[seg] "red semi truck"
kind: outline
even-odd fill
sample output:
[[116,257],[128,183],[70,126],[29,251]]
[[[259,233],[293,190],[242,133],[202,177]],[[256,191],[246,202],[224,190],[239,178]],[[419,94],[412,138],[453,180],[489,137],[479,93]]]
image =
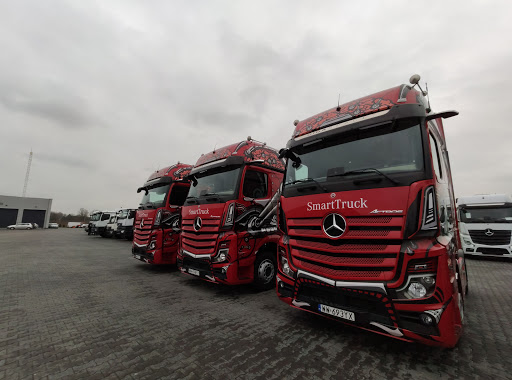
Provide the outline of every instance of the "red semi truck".
[[295,131],[286,148],[279,152],[286,160],[286,170],[280,202],[278,224],[283,234],[278,249],[277,293],[281,300],[297,308],[328,317],[368,330],[403,340],[447,347],[454,347],[462,333],[464,303],[467,287],[466,269],[458,231],[454,193],[442,119],[459,114],[454,111],[433,114],[424,93],[419,86],[419,75],[411,77],[411,85],[403,85],[356,100],[295,123]]
[[137,190],[137,192],[144,192],[139,208],[135,214],[132,254],[134,258],[152,264],[175,264],[179,243],[180,221],[180,209],[187,195],[190,185],[189,181],[185,179],[193,166],[179,163],[172,166],[164,168],[152,173],[144,185]]
[[192,182],[188,196],[182,209],[182,231],[180,237],[180,252],[178,256],[178,265],[181,271],[215,283],[232,284],[254,283],[258,288],[265,289],[275,287],[277,245],[279,238],[276,222],[276,201],[272,202],[282,182],[285,161],[279,159],[277,151],[249,138],[245,141],[227,146],[201,156],[187,178]]

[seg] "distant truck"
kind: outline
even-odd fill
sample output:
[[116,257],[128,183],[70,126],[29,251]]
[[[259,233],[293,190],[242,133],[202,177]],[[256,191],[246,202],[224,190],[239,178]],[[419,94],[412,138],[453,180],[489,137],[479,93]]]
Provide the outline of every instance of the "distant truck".
[[118,211],[117,216],[117,227],[114,231],[114,236],[117,238],[123,238],[129,240],[133,240],[133,227],[136,211],[135,209],[122,209]]
[[231,285],[252,283],[261,290],[275,287],[275,278],[277,271],[277,245],[279,238],[277,230],[277,193],[283,177],[284,163],[278,156],[278,152],[262,143],[252,140],[249,136],[247,140],[217,149],[200,157],[189,176],[192,184],[182,211],[182,231],[180,237],[180,252],[178,258],[178,266],[183,273],[196,276],[206,281]]
[[135,216],[132,252],[134,258],[151,264],[175,264],[179,243],[180,221],[180,211],[189,189],[190,183],[186,178],[193,166],[177,162],[178,164],[161,169],[151,174],[147,181],[136,191],[144,193]]
[[79,227],[82,223],[80,222],[68,222],[67,227],[70,228],[75,228]]
[[92,211],[90,215],[90,219],[88,225],[85,230],[88,234],[89,235],[93,234],[93,231],[95,228],[96,223],[101,219],[102,213],[101,211]]
[[95,221],[93,225],[92,226],[92,234],[97,235],[99,235],[103,237],[106,237],[106,227],[107,225],[110,221],[111,217],[116,215],[116,211],[102,211],[101,213],[100,211],[99,219]]
[[512,233],[512,197],[505,194],[484,194],[478,195],[459,197],[457,201],[459,224],[463,249],[467,255],[504,257],[512,257],[511,237]]

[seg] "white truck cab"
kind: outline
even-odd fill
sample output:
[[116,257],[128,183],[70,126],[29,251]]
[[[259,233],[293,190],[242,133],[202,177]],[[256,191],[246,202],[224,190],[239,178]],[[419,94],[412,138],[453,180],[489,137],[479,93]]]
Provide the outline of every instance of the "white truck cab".
[[459,197],[457,201],[460,234],[461,238],[462,246],[466,255],[490,256],[499,257],[512,257],[511,237],[512,231],[512,197],[505,194],[484,194],[478,195]]
[[101,236],[106,237],[114,237],[116,233],[117,227],[117,212],[115,215],[111,215],[111,216],[106,226],[104,234]]
[[107,224],[109,223],[112,216],[116,216],[117,211],[103,211],[100,218],[99,219],[95,224],[92,229],[93,234],[96,234],[105,237]]

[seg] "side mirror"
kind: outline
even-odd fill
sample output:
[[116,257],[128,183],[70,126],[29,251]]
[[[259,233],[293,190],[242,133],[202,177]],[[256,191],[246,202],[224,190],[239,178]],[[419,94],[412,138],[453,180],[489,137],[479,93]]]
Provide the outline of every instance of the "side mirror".
[[244,199],[244,201],[250,202],[254,202],[255,198],[247,197],[242,198]]
[[293,167],[298,168],[301,164],[301,159],[291,151],[289,149],[285,148],[284,148],[279,151],[279,156],[278,156],[280,159],[285,158],[287,158],[293,161]]

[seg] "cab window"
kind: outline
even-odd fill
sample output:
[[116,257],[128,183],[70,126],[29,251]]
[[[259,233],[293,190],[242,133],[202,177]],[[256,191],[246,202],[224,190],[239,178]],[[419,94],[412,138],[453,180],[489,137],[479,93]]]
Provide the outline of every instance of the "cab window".
[[433,164],[435,173],[438,180],[442,179],[443,175],[442,171],[441,162],[438,145],[432,134],[429,134],[430,143],[432,155]]
[[243,196],[252,198],[257,199],[266,197],[268,193],[268,181],[267,174],[259,171],[251,170],[247,170],[245,174],[243,189]]

